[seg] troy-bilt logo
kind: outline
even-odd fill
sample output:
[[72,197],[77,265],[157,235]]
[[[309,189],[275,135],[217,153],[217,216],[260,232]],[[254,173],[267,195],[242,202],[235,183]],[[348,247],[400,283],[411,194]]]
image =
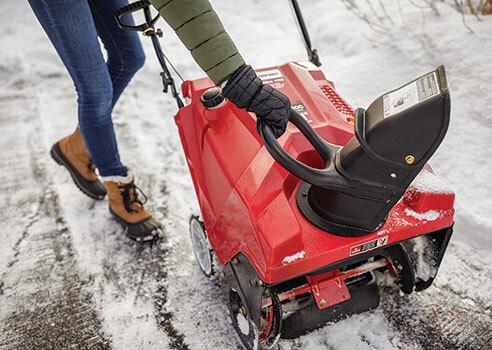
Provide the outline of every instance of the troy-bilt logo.
[[358,245],[350,247],[350,256],[360,254],[365,252],[370,251],[382,246],[387,245],[388,241],[388,236],[385,236],[380,238]]

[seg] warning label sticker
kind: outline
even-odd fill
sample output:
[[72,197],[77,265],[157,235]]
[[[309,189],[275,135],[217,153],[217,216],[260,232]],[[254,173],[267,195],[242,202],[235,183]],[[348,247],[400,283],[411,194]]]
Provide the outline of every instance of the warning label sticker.
[[274,80],[282,78],[283,81],[283,75],[279,69],[271,69],[273,70],[269,70],[257,72],[257,76],[263,81],[265,82],[266,81]]
[[350,256],[351,256],[359,254],[373,250],[380,247],[388,244],[388,236],[385,236],[380,238],[358,245],[350,247]]
[[386,118],[405,110],[440,93],[437,81],[437,76],[435,72],[433,72],[399,89],[384,96],[383,101],[384,117]]
[[276,89],[280,90],[284,89],[285,79],[280,69],[270,69],[272,70],[260,71],[262,72],[257,72],[258,77],[262,80],[264,84],[268,84]]

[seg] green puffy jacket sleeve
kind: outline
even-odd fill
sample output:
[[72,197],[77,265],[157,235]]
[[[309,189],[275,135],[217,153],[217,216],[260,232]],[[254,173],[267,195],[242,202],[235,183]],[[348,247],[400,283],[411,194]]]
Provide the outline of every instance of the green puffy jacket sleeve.
[[232,40],[225,30],[219,18],[208,0],[150,0],[151,4],[158,10],[160,14],[176,33],[180,39],[188,49],[195,60],[198,64],[207,74],[214,83],[218,85],[224,81],[238,68],[245,63]]

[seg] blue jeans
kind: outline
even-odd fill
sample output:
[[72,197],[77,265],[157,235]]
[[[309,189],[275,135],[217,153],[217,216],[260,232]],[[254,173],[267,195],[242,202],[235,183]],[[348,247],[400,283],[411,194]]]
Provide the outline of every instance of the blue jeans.
[[[32,9],[51,41],[73,80],[78,97],[78,122],[84,139],[92,158],[98,169],[101,176],[126,175],[126,170],[120,160],[112,119],[112,110],[119,97],[136,72],[143,66],[145,58],[137,33],[124,31],[117,26],[114,15],[117,9],[127,4],[127,0],[29,0]],[[107,52],[107,63],[105,60],[97,37],[101,39]]]

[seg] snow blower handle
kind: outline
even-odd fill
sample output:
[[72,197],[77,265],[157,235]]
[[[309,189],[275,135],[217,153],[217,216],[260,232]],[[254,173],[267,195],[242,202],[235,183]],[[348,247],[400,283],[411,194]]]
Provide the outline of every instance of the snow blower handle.
[[328,143],[319,136],[302,115],[292,109],[291,110],[289,121],[293,123],[307,139],[320,155],[326,164],[325,169],[319,169],[311,167],[295,159],[286,152],[281,146],[277,140],[270,126],[260,121],[259,133],[268,151],[277,162],[287,170],[299,178],[311,184],[320,184],[326,176],[326,171],[332,158],[334,153],[339,148]]
[[[177,104],[178,108],[184,107],[184,105],[180,97],[174,80],[168,68],[166,60],[181,80],[184,80],[167,58],[162,50],[159,40],[162,35],[162,31],[154,26],[160,17],[159,13],[153,18],[150,7],[151,4],[149,0],[141,0],[122,7],[115,12],[115,16],[118,26],[122,29],[130,31],[139,31],[152,40],[153,47],[162,70],[161,75],[163,86],[163,92],[168,93],[169,89]],[[127,16],[131,16],[132,14],[141,10],[143,11],[145,22],[138,25],[134,25],[133,22],[125,22],[124,17]]]
[[160,15],[157,15],[149,20],[147,18],[145,23],[139,25],[127,24],[123,19],[125,16],[130,15],[141,10],[149,9],[150,2],[147,0],[141,0],[122,7],[115,12],[115,16],[117,23],[119,27],[125,30],[132,31],[139,31],[144,32],[148,29],[154,26],[158,19],[159,19]]

